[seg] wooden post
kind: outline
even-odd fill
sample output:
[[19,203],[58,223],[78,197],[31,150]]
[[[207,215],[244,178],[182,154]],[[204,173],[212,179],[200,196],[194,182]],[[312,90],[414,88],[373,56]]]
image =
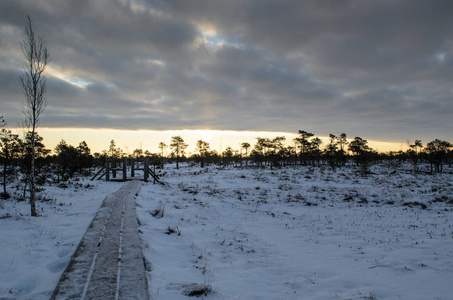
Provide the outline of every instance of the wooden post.
[[149,157],[146,157],[144,161],[144,181],[147,182],[148,182],[149,170]]
[[131,158],[131,177],[135,177],[135,162],[134,158]]
[[[101,168],[90,180],[93,181],[100,173],[101,175],[101,173],[105,168],[105,166]],[[99,178],[99,179],[103,176],[105,175],[103,173]]]
[[116,170],[117,166],[116,159],[112,159],[113,164],[112,165],[112,177],[115,178],[116,178]]
[[108,158],[106,158],[106,166],[105,164],[106,172],[106,181],[110,181],[110,163]]
[[125,157],[122,159],[123,163],[123,181],[127,181],[127,158]]

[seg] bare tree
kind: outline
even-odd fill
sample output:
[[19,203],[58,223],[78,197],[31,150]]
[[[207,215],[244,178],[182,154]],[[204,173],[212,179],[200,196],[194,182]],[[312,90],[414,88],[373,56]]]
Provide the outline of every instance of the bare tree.
[[0,127],[2,127],[6,126],[6,121],[4,119],[3,115],[0,115]]
[[43,37],[36,37],[33,30],[31,18],[27,14],[27,20],[25,28],[26,38],[21,44],[24,57],[24,72],[19,78],[19,82],[23,90],[25,97],[25,101],[23,104],[23,112],[25,116],[24,124],[31,131],[31,141],[32,145],[30,177],[30,204],[32,216],[37,216],[35,201],[35,140],[36,130],[39,124],[40,116],[46,107],[47,103],[46,98],[46,78],[43,73],[50,59]]

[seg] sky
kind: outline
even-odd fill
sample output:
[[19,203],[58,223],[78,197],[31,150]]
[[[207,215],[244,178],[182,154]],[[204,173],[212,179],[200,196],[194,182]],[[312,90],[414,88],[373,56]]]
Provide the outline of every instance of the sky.
[[80,128],[94,130],[104,129],[125,131],[150,130],[154,131],[201,130],[294,133],[303,130],[322,136],[345,133],[351,138],[357,136],[370,140],[399,144],[420,139],[425,143],[437,138],[453,141],[453,2],[448,0],[420,1],[383,0],[379,1],[343,0],[283,1],[258,0],[198,1],[176,0],[86,0],[80,1],[58,0],[1,0],[0,8],[0,112],[12,128],[24,117],[21,108],[24,97],[17,79],[23,70],[23,55],[19,45],[25,38],[24,29],[27,13],[31,16],[35,33],[45,38],[52,59],[46,70],[48,104],[41,117],[40,127],[47,129]]

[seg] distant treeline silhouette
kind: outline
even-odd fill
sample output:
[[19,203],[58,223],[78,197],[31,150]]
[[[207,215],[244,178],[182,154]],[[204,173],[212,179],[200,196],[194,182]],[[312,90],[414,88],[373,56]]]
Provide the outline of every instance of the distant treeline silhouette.
[[[293,139],[291,145],[285,145],[286,138],[282,136],[271,139],[258,137],[256,142],[253,146],[245,142],[241,144],[239,150],[235,150],[229,147],[220,153],[215,150],[211,150],[209,143],[201,140],[197,141],[194,153],[189,156],[185,151],[188,146],[180,135],[172,137],[168,147],[163,141],[158,144],[160,153],[153,153],[136,148],[131,154],[127,154],[111,140],[108,150],[92,154],[88,145],[83,140],[77,147],[67,144],[63,139],[52,151],[46,148],[41,137],[35,132],[35,173],[38,185],[50,180],[58,181],[71,179],[75,174],[90,175],[96,168],[105,164],[106,159],[127,157],[131,158],[150,157],[152,164],[159,168],[163,168],[166,164],[175,162],[178,169],[181,161],[203,166],[214,164],[222,166],[279,168],[287,166],[326,166],[334,169],[344,167],[356,167],[367,173],[370,164],[380,161],[402,162],[407,161],[412,163],[414,172],[422,171],[418,167],[423,163],[430,165],[428,172],[435,173],[443,173],[445,164],[451,165],[453,158],[452,143],[437,138],[424,146],[420,140],[416,140],[406,151],[378,152],[369,147],[368,141],[358,136],[349,140],[344,132],[338,136],[330,133],[328,143],[323,145],[321,139],[306,131],[300,130],[297,138]],[[3,198],[8,198],[7,184],[19,178],[23,185],[23,193],[24,199],[30,179],[32,150],[31,132],[27,132],[23,138],[3,128],[0,132],[0,148],[1,174],[3,190],[1,194]]]

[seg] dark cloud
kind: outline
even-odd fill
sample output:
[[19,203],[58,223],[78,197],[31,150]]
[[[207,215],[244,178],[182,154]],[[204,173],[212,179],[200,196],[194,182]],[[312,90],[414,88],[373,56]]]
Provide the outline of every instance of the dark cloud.
[[356,0],[308,0],[199,1],[169,0],[63,1],[59,0],[19,1],[6,0],[0,2],[0,111],[8,120],[21,119],[20,104],[23,98],[17,79],[22,67],[20,45],[26,13],[31,15],[37,33],[45,37],[52,57],[47,73],[49,104],[42,118],[41,126],[141,129],[200,129],[292,131],[306,129],[320,135],[344,132],[370,139],[389,139],[394,140],[443,138],[452,140],[453,22],[453,2],[447,0],[431,1],[416,0],[412,1],[387,0],[371,2]]

